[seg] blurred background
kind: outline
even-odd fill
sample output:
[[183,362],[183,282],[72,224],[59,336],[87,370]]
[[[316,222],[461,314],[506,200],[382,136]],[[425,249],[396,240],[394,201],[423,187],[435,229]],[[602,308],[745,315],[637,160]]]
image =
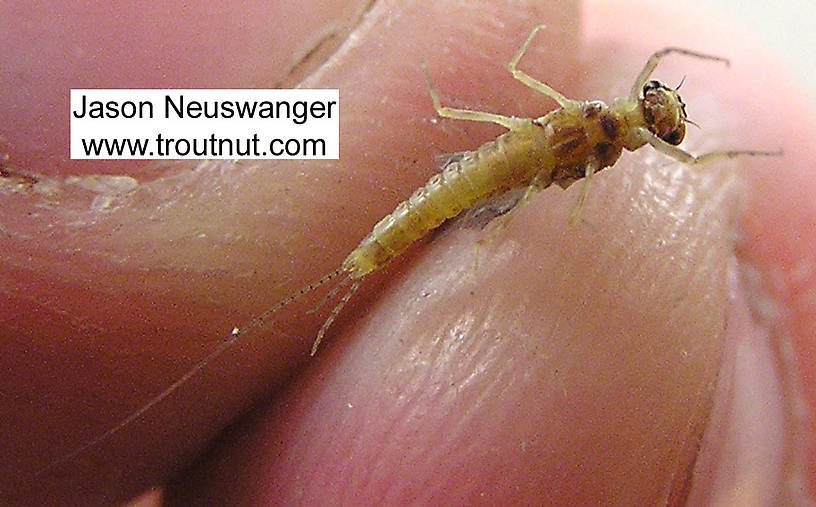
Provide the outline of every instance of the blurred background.
[[747,28],[755,30],[757,39],[766,43],[768,47],[787,55],[787,62],[793,69],[803,84],[802,88],[808,90],[811,103],[816,105],[816,15],[816,0],[751,1],[747,2],[735,0],[703,0],[710,5]]

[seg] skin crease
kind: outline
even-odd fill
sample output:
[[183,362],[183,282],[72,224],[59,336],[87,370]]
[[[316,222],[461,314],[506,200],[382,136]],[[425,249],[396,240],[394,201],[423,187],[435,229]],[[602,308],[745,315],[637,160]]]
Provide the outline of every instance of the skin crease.
[[[722,147],[776,148],[784,131],[785,161],[743,160],[721,172],[675,166],[646,148],[594,179],[583,227],[566,226],[578,188],[542,192],[503,226],[474,229],[453,224],[367,285],[334,327],[314,361],[305,357],[322,315],[302,315],[315,301],[298,306],[207,369],[207,373],[127,429],[13,499],[22,503],[108,503],[177,474],[225,424],[264,395],[274,394],[214,450],[211,458],[176,481],[167,498],[247,504],[285,499],[366,501],[378,498],[480,501],[610,499],[628,503],[655,502],[669,489],[683,490],[682,464],[705,422],[721,353],[733,230],[738,217],[743,230],[739,256],[774,282],[762,286],[787,311],[784,330],[801,362],[800,388],[813,401],[812,356],[806,354],[813,327],[806,318],[808,278],[790,290],[785,273],[807,260],[812,181],[803,178],[815,160],[805,141],[816,130],[791,84],[779,84],[747,48],[723,41],[721,28],[701,32],[698,18],[652,18],[647,10],[633,7],[623,22],[597,23],[600,6],[540,12],[531,6],[473,6],[413,5],[388,12],[378,3],[356,47],[339,55],[306,85],[341,88],[342,163],[295,163],[220,165],[173,164],[169,169],[104,164],[97,168],[41,165],[11,152],[10,161],[35,173],[53,176],[95,172],[130,174],[145,183],[119,210],[89,218],[91,199],[80,187],[65,185],[57,205],[33,207],[47,198],[4,194],[3,229],[12,234],[3,267],[5,307],[2,382],[3,449],[2,474],[13,483],[107,428],[155,394],[214,346],[232,326],[335,266],[372,224],[431,174],[433,155],[474,147],[501,132],[493,126],[434,119],[417,61],[424,55],[445,103],[509,114],[545,113],[553,104],[509,78],[502,67],[536,21],[550,24],[524,68],[572,97],[609,99],[626,92],[648,53],[668,42],[727,55],[734,68],[676,58],[657,71],[668,80],[689,74],[683,92],[692,118],[704,127],[683,145],[695,152]],[[265,87],[287,68],[292,49],[258,51],[258,61],[237,69],[199,71],[195,65],[134,85],[132,76],[65,79],[63,86]],[[739,168],[753,197],[740,203],[730,168]],[[229,31],[250,47],[254,31],[237,22]],[[58,230],[39,243],[37,233],[50,221]],[[234,46],[203,54],[244,54]],[[577,17],[585,17],[585,37],[579,39]],[[586,60],[558,49],[579,47]],[[780,111],[803,111],[801,118],[776,115]],[[307,34],[322,33],[319,28],[297,26]],[[33,208],[43,216],[21,220]],[[417,26],[440,26],[425,35]],[[15,136],[1,132],[11,147]]]

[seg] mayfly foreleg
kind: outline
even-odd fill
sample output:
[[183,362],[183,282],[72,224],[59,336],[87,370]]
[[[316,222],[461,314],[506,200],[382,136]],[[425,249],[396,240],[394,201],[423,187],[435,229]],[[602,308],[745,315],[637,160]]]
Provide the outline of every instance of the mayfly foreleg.
[[453,108],[441,105],[438,93],[433,86],[428,73],[426,62],[422,61],[422,68],[430,96],[437,114],[441,117],[460,120],[487,122],[498,124],[510,130],[519,125],[522,120],[493,113],[478,111]]
[[730,66],[730,62],[727,58],[701,53],[694,51],[676,47],[667,47],[656,52],[650,57],[637,77],[631,89],[629,96],[630,100],[637,101],[646,82],[662,58],[672,53],[702,59],[723,62],[726,66]]
[[712,152],[696,156],[684,150],[661,139],[646,129],[640,128],[638,132],[639,137],[649,144],[656,150],[680,162],[690,165],[698,165],[745,156],[782,156],[782,150],[772,151],[742,150],[729,150]]
[[513,77],[532,89],[550,97],[558,103],[562,107],[567,107],[575,101],[568,98],[548,85],[530,76],[517,68],[517,64],[526,52],[536,34],[539,30],[544,29],[547,25],[539,25],[533,29],[520,49],[513,58],[507,65],[508,70],[510,71]]

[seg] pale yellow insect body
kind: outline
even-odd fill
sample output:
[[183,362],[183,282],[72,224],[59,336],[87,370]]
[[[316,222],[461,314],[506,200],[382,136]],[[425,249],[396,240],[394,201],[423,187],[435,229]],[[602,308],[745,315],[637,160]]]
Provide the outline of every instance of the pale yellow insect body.
[[[663,55],[674,53],[728,63],[725,59],[677,48],[666,48],[653,54],[636,80],[629,97],[618,98],[609,105],[599,101],[576,101],[565,97],[545,84],[517,69],[517,64],[542,25],[532,31],[522,47],[507,66],[513,76],[528,86],[554,99],[562,107],[538,118],[517,118],[482,112],[443,107],[427,76],[429,90],[437,113],[446,118],[497,123],[510,130],[449,164],[375,225],[370,234],[346,257],[340,269],[317,281],[317,286],[344,272],[352,285],[320,329],[312,349],[313,355],[329,326],[365,276],[380,269],[419,239],[442,223],[492,196],[517,188],[528,188],[524,201],[532,191],[545,188],[554,183],[564,188],[579,179],[586,178],[576,211],[585,199],[591,174],[614,165],[624,149],[633,151],[647,144],[673,158],[689,164],[695,164],[744,155],[774,155],[778,153],[751,151],[726,151],[694,156],[676,147],[685,137],[686,111],[679,94],[659,81],[646,81]],[[295,299],[315,288],[311,286],[293,295]],[[287,298],[270,311],[291,301]]]
[[437,113],[445,118],[496,123],[508,129],[506,133],[451,162],[374,226],[371,232],[346,258],[339,268],[287,297],[253,319],[243,328],[234,328],[228,338],[184,375],[150,401],[109,430],[55,461],[40,474],[59,465],[117,433],[180,387],[245,334],[278,310],[334,279],[346,275],[327,297],[333,296],[343,285],[352,284],[322,326],[312,347],[314,353],[328,328],[366,276],[380,269],[442,223],[490,197],[512,189],[527,188],[523,201],[534,191],[555,183],[564,188],[581,178],[585,181],[576,211],[585,197],[591,174],[615,164],[624,149],[635,150],[647,144],[670,157],[691,165],[744,155],[759,156],[781,155],[781,152],[746,151],[723,151],[694,156],[677,147],[685,135],[686,115],[684,105],[677,92],[658,81],[646,81],[661,58],[672,53],[728,63],[725,59],[677,48],[666,48],[652,55],[635,81],[629,96],[616,99],[609,106],[599,101],[578,101],[570,99],[515,68],[541,26],[534,29],[508,66],[512,75],[526,85],[556,101],[561,107],[539,118],[515,118],[490,113],[443,107],[429,80],[428,87]]

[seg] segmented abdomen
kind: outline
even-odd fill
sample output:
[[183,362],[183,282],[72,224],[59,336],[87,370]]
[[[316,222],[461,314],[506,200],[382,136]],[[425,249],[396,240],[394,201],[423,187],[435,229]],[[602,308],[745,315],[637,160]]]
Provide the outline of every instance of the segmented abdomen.
[[[546,162],[535,154],[541,147],[536,145],[528,128],[520,131],[510,131],[446,166],[408,199],[397,206],[394,211],[375,225],[372,231],[344,261],[343,268],[351,278],[360,278],[378,269],[403,252],[413,243],[440,225],[444,221],[457,215],[485,198],[529,183]],[[530,129],[539,130],[531,124]]]

